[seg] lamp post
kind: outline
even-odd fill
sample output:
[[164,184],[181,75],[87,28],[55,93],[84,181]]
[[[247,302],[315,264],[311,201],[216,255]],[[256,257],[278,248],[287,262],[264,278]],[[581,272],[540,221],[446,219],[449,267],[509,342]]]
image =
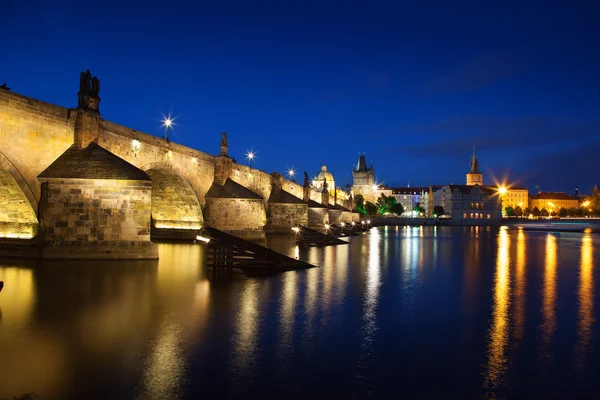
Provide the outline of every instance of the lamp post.
[[252,168],[252,162],[255,157],[255,153],[251,150],[247,152],[246,157],[248,159],[249,163],[249,167]]
[[169,127],[170,129],[173,123],[173,120],[170,119],[170,117],[168,117],[163,120],[163,125],[165,128],[165,138],[166,142],[170,142],[169,141],[168,135]]
[[291,167],[288,171],[288,175],[290,180],[293,180],[295,174],[295,170],[292,168]]

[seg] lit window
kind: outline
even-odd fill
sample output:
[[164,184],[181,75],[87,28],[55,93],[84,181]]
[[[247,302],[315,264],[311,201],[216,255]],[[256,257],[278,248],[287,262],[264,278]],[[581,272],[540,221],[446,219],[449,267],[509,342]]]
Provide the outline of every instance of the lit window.
[[487,219],[491,219],[491,218],[490,214],[487,214]]
[[465,212],[463,215],[464,220],[465,219],[467,218],[467,214]]

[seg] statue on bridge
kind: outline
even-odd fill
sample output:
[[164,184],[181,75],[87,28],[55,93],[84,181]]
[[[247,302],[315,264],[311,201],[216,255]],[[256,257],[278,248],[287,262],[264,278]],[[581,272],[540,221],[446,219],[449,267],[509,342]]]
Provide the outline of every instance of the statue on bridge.
[[308,187],[310,185],[308,175],[306,171],[304,171],[304,182],[303,186],[306,187]]
[[221,133],[222,137],[220,144],[220,156],[228,156],[228,145],[227,136],[226,132]]
[[78,106],[79,109],[84,109],[99,112],[99,107],[100,97],[99,99],[100,84],[99,80],[96,76],[92,76],[89,70],[85,72],[81,72],[80,77],[80,89],[78,93],[78,97],[79,101]]

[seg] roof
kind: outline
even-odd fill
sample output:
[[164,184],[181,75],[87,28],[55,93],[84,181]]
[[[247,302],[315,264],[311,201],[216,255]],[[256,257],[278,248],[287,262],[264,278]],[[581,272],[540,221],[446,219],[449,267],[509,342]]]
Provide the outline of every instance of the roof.
[[262,200],[263,198],[259,195],[251,190],[250,190],[228,178],[224,185],[222,186],[215,183],[212,184],[205,197],[208,198],[234,198],[253,199]]
[[328,208],[327,206],[317,202],[313,200],[309,200],[308,203],[308,207],[311,208]]
[[426,187],[408,187],[404,188],[391,188],[393,194],[421,194],[421,192],[428,192],[430,188]]
[[323,165],[320,172],[319,173],[315,179],[318,181],[321,181],[325,179],[328,183],[329,184],[334,181],[333,175],[329,172],[327,170],[325,165]]
[[92,179],[122,180],[151,180],[151,178],[142,170],[115,155],[92,141],[86,148],[80,148],[74,145],[71,146],[37,177],[42,178]]
[[578,201],[578,198],[570,195],[564,192],[541,192],[536,195],[531,196],[532,199],[558,200],[571,200]]
[[281,189],[282,190],[273,190],[268,200],[268,203],[273,203],[294,204],[307,204],[303,200],[295,196],[288,192]]
[[357,163],[356,171],[367,171],[372,169],[372,167],[368,167],[366,162],[366,158],[365,155],[360,155],[359,158],[358,165]]
[[328,209],[337,210],[343,211],[350,212],[352,211],[344,207],[339,204],[335,204],[337,205],[330,205]]
[[472,190],[481,190],[482,194],[486,194],[489,195],[497,193],[497,189],[491,186],[469,185],[446,185],[441,188],[448,187],[451,191],[458,190],[462,194],[474,194]]

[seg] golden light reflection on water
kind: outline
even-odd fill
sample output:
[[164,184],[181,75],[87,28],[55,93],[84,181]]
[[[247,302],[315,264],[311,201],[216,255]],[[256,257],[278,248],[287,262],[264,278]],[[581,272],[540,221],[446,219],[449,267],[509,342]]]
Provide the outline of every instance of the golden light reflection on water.
[[279,320],[281,333],[279,336],[279,357],[286,359],[293,348],[293,339],[297,298],[298,282],[298,274],[292,271],[284,274],[283,281],[283,293],[281,299],[281,307]]
[[35,291],[33,272],[31,269],[15,267],[0,268],[0,281],[6,282],[6,286],[2,292],[2,302],[0,305],[2,308],[2,312],[0,321],[3,329],[0,332],[0,344],[5,336],[21,329],[23,325],[29,322],[31,315],[31,310],[35,301],[34,295]]
[[526,280],[525,276],[526,262],[526,248],[525,235],[522,229],[519,229],[517,234],[516,257],[516,271],[514,297],[514,334],[516,342],[520,341],[523,336],[525,323],[525,312]]
[[510,261],[510,238],[506,227],[502,227],[499,232],[498,237],[498,251],[496,263],[496,269],[494,278],[492,323],[489,331],[488,360],[487,369],[485,377],[485,386],[487,390],[493,391],[501,385],[507,368],[507,358],[506,349],[509,338],[509,317],[510,295],[510,273],[509,269]]
[[542,295],[542,310],[543,320],[541,328],[542,332],[542,353],[550,359],[549,354],[551,350],[550,343],[555,332],[556,328],[556,283],[557,250],[556,237],[552,234],[546,235],[546,255],[544,273]]
[[365,338],[367,342],[371,341],[376,330],[377,325],[376,310],[379,298],[379,289],[381,282],[381,269],[380,251],[379,249],[381,237],[378,229],[371,229],[370,234],[368,248],[369,254],[366,277],[366,286],[364,306],[364,319]]
[[[0,297],[0,397],[29,392],[56,393],[67,379],[65,360],[61,357],[63,349],[50,335],[46,335],[34,328],[33,313],[37,299],[35,279],[33,270],[18,266],[0,267],[0,280],[6,282]],[[22,372],[27,371],[26,377]]]
[[594,283],[593,272],[594,268],[593,253],[593,242],[591,234],[584,234],[582,238],[578,296],[579,300],[578,319],[578,340],[575,346],[576,365],[580,369],[584,368],[586,359],[589,354],[589,346],[595,321],[594,306]]
[[259,292],[262,284],[257,280],[253,280],[246,283],[236,306],[238,311],[236,321],[234,341],[234,364],[241,374],[247,374],[251,372],[254,363],[256,362],[259,325],[260,323]]

